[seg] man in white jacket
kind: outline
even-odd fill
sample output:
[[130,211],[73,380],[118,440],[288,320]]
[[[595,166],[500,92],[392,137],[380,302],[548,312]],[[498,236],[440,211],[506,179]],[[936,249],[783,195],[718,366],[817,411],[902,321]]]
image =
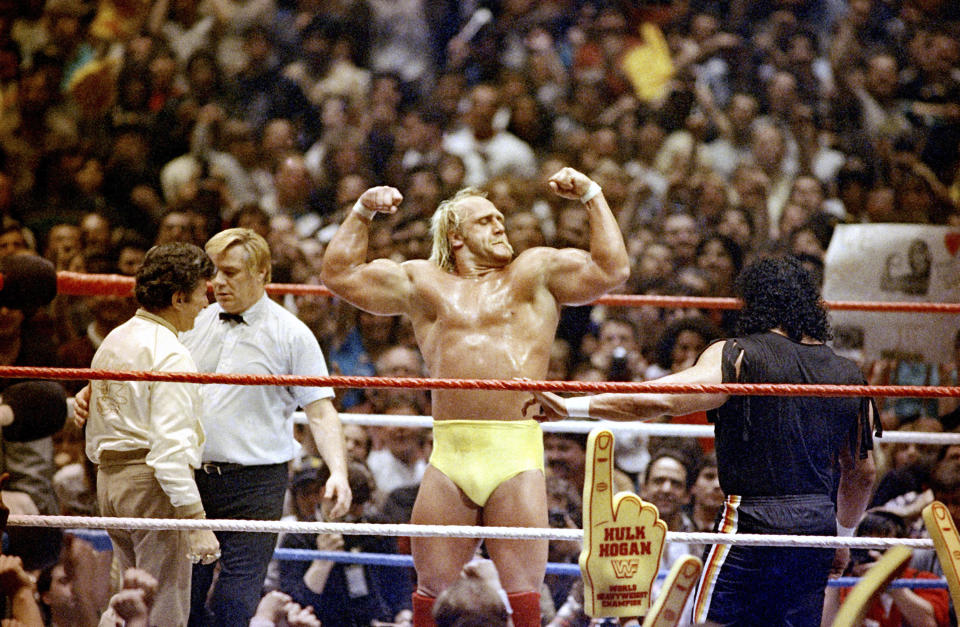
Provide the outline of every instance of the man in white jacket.
[[[105,516],[199,519],[205,517],[193,471],[200,465],[204,434],[200,421],[199,385],[177,382],[96,380],[90,385],[89,418],[86,428],[86,454],[99,467],[97,480],[99,512]],[[112,370],[188,372],[197,370],[191,355],[179,341],[177,333],[191,329],[198,313],[207,305],[206,282],[213,274],[213,264],[203,250],[191,244],[171,243],[150,249],[136,277],[135,295],[140,307],[133,318],[109,333],[92,359],[92,369]],[[150,624],[186,626],[190,607],[191,562],[213,563],[219,556],[219,546],[213,531],[113,530],[109,532],[122,572],[131,567],[141,568],[165,583],[157,591]]]

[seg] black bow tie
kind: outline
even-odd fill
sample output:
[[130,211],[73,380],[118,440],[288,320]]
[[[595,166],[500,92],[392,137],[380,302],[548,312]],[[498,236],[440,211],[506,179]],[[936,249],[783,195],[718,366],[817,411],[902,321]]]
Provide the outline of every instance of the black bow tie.
[[219,317],[221,321],[234,322],[240,324],[245,323],[243,316],[240,314],[224,312],[220,312]]

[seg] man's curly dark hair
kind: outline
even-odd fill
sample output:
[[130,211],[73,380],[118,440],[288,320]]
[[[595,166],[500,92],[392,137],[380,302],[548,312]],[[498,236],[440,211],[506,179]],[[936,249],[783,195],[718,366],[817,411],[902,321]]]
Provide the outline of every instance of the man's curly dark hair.
[[178,291],[188,294],[194,290],[200,282],[212,278],[214,273],[214,265],[204,250],[192,244],[177,242],[152,247],[147,253],[141,266],[136,275],[135,288],[135,297],[139,304],[148,311],[155,313],[171,306],[173,297]]
[[832,338],[826,310],[823,305],[818,288],[811,274],[793,257],[766,257],[753,262],[742,271],[736,282],[737,291],[745,303],[738,320],[738,333],[742,335],[765,332],[778,327],[792,339],[798,342],[805,336],[824,342]]

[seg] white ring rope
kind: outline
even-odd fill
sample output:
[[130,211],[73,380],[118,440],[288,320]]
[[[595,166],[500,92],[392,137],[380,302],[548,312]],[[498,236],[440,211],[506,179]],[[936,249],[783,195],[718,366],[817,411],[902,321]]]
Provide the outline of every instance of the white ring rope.
[[[600,426],[610,430],[616,435],[643,434],[654,437],[714,438],[714,429],[712,425],[700,425],[646,422],[625,423],[602,420],[564,420],[562,421],[540,423],[544,432],[587,433]],[[420,428],[431,428],[433,424],[432,416],[379,414],[339,413],[342,423],[366,426],[390,426]],[[960,433],[945,433],[887,430],[877,440],[883,443],[908,443],[942,445],[960,444]],[[293,414],[294,422],[305,425],[308,423],[305,413],[299,410]],[[68,400],[68,419],[73,417],[73,398]]]
[[[700,438],[705,437],[714,438],[714,429],[712,425],[699,425],[644,422],[634,422],[630,423],[601,420],[564,420],[555,422],[547,422],[540,424],[544,432],[587,433],[600,426],[611,431],[616,435],[640,433],[652,436],[666,436]],[[429,416],[340,413],[342,424],[353,424],[365,426],[390,426],[424,428],[431,428],[434,420]],[[892,430],[883,432],[882,436],[876,440],[883,443],[912,443],[945,445],[960,444],[960,433],[941,433]],[[306,424],[305,414],[297,412],[294,419],[299,423]]]
[[[49,527],[84,529],[168,530],[201,530],[282,533],[280,532],[422,537],[455,537],[512,539],[583,540],[583,531],[578,529],[561,529],[427,525],[280,521],[167,519],[21,515],[11,514],[8,520],[8,526]],[[898,545],[912,548],[933,549],[932,540],[922,539],[744,534],[727,534],[669,531],[667,541],[682,544],[716,544],[758,546],[830,548],[869,548],[884,549]],[[620,435],[640,433],[650,436],[699,437],[714,437],[714,426],[642,422],[624,423],[601,420],[564,420],[540,424],[545,432],[587,433],[600,426]],[[433,427],[433,418],[428,416],[340,413],[342,423],[369,426]],[[903,431],[886,431],[879,440],[885,443],[960,444],[960,433],[938,433]],[[304,412],[296,412],[293,417],[297,423],[306,424]]]
[[[146,530],[193,530],[208,529],[216,531],[315,533],[329,534],[428,537],[451,537],[515,539],[583,540],[583,531],[576,529],[562,529],[464,526],[460,525],[428,525],[235,520],[181,519],[15,515],[11,514],[8,520],[9,526]],[[697,532],[667,532],[667,541],[683,544],[719,544],[761,546],[830,548],[887,548],[898,545],[914,548],[933,548],[932,539],[776,535],[754,534],[724,534]]]

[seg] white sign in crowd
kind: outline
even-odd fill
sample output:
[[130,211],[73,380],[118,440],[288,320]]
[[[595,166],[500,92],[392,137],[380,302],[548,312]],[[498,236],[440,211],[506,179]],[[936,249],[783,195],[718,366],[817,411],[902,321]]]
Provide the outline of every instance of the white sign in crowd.
[[[839,225],[835,230],[825,258],[823,298],[828,300],[958,303],[960,299],[960,227],[902,224]],[[834,346],[843,353],[870,361],[884,357],[937,364],[952,361],[954,338],[960,326],[960,315],[952,314],[848,311],[832,310],[830,316],[835,336]]]

